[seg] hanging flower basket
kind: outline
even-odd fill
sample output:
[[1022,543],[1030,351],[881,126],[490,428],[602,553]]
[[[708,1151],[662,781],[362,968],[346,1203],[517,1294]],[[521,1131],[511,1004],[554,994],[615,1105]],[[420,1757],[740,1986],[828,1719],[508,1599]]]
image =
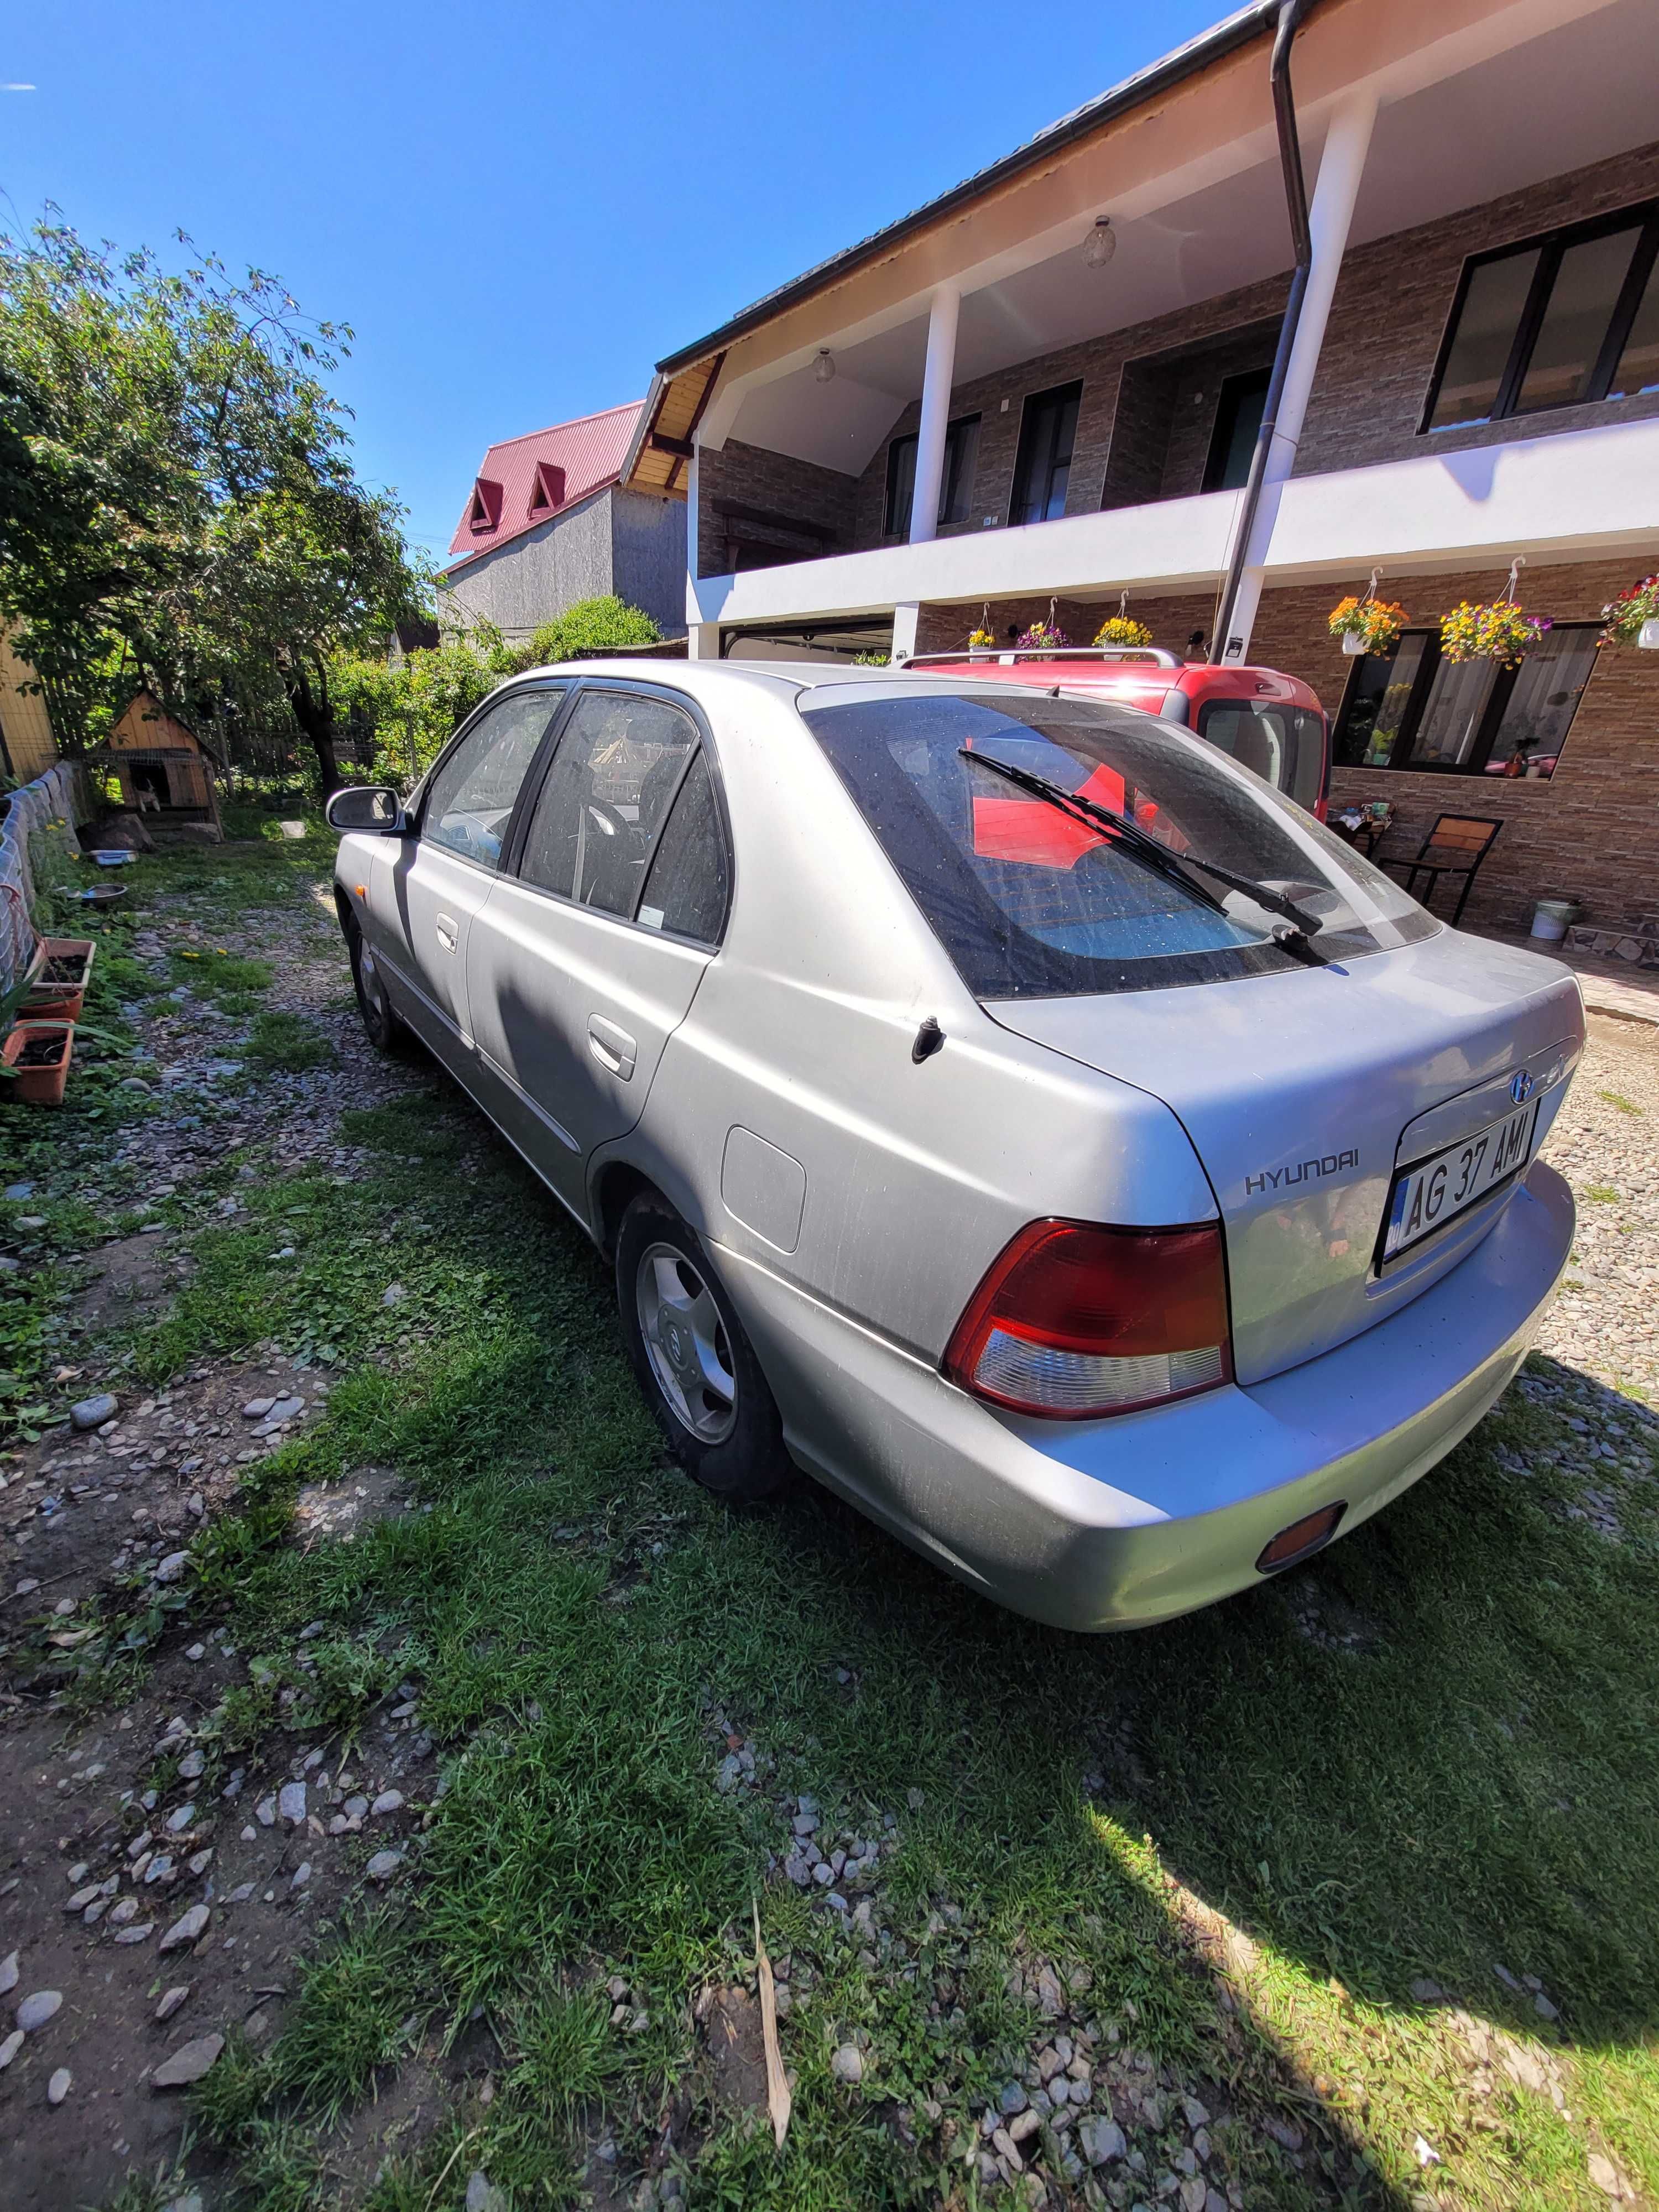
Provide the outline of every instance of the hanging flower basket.
[[1020,634],[1016,641],[1017,648],[1026,651],[1063,648],[1070,644],[1068,635],[1054,624],[1039,621]]
[[1659,650],[1659,573],[1647,576],[1627,588],[1601,611],[1604,628],[1599,643],[1612,646],[1634,645],[1644,649]]
[[970,658],[982,659],[989,657],[996,651],[997,640],[990,626],[988,603],[982,611],[981,622],[969,635],[967,642]]
[[1092,641],[1097,647],[1139,648],[1152,646],[1153,634],[1148,626],[1131,617],[1121,613],[1108,618],[1103,624]]
[[1367,594],[1364,599],[1351,594],[1339,602],[1328,617],[1330,634],[1340,640],[1344,654],[1386,653],[1396,644],[1409,618],[1407,610],[1400,604],[1382,601]]
[[1511,599],[1487,604],[1464,601],[1441,618],[1440,633],[1443,656],[1453,664],[1490,659],[1504,667],[1517,667],[1552,625],[1547,619],[1528,617]]

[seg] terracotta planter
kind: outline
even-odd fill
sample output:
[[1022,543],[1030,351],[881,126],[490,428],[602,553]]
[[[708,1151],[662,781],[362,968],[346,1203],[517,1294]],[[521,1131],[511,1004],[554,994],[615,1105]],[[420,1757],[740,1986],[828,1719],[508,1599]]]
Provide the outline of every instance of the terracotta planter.
[[25,1021],[14,1027],[0,1048],[0,1059],[15,1072],[15,1078],[5,1085],[7,1094],[22,1103],[52,1105],[62,1103],[72,1052],[73,1023],[52,1021]]
[[95,951],[95,940],[64,938],[44,939],[45,958],[40,975],[27,993],[19,1012],[20,1019],[77,1020],[81,1015]]

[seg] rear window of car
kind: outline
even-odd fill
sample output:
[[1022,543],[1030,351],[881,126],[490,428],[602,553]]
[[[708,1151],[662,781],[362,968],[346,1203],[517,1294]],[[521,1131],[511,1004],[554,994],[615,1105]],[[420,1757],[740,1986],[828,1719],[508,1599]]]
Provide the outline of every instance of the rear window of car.
[[1440,927],[1396,884],[1286,798],[1243,775],[1185,732],[1122,708],[1030,694],[1016,698],[833,686],[807,695],[802,715],[970,988],[981,999],[1072,995],[1164,988],[1280,970],[1300,962],[1283,941],[1284,919],[1243,892],[1193,870],[1189,884],[1147,864],[1109,835],[1007,781],[975,754],[1020,769],[1133,823],[1177,860],[1206,859],[1290,896],[1316,922],[1312,940],[1325,958],[1359,957],[1434,933]]
[[1325,763],[1325,724],[1317,711],[1275,702],[1212,700],[1199,710],[1198,733],[1311,811],[1322,793]]

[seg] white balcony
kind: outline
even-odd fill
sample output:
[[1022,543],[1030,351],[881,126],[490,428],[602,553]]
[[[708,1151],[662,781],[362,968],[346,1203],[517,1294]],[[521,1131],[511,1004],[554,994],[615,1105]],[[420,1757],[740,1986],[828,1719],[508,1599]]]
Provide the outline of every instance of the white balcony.
[[[1504,566],[1518,552],[1533,561],[1600,552],[1650,554],[1659,533],[1659,419],[1421,455],[1405,461],[1291,479],[1282,490],[1266,562],[1267,584],[1343,578],[1376,562],[1393,574]],[[688,612],[691,623],[736,626],[885,612],[903,603],[960,604],[1049,595],[1087,599],[1119,592],[1209,588],[1224,574],[1241,493],[1229,491],[700,579],[690,583]]]

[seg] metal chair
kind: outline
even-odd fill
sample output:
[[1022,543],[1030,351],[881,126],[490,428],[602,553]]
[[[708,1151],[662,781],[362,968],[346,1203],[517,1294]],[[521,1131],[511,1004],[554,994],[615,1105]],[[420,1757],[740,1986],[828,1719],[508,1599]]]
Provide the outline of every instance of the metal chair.
[[1405,888],[1413,896],[1419,874],[1429,878],[1424,904],[1431,902],[1440,876],[1461,875],[1464,880],[1450,923],[1455,928],[1460,921],[1477,871],[1495,842],[1502,826],[1502,820],[1442,813],[1437,818],[1415,856],[1383,856],[1378,864],[1406,869]]

